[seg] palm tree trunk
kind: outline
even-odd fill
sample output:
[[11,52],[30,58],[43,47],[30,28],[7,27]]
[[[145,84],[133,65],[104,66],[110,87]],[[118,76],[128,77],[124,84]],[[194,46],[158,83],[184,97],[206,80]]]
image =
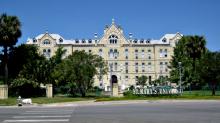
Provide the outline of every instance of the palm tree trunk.
[[4,84],[8,84],[8,69],[7,62],[8,64],[8,59],[7,46],[4,46],[3,53],[4,51],[4,74],[5,72],[4,80]]

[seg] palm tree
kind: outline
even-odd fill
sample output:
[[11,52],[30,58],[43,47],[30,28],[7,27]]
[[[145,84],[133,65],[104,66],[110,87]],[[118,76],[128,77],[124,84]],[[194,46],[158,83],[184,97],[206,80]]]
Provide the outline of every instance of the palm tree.
[[185,37],[187,42],[186,45],[186,54],[189,55],[189,56],[192,60],[192,71],[193,71],[191,75],[193,76],[191,77],[190,78],[190,94],[191,92],[192,81],[197,82],[198,80],[194,78],[198,77],[196,75],[196,60],[201,58],[202,54],[204,54],[206,51],[206,46],[205,48],[206,42],[206,41],[204,37],[202,36],[194,35],[196,36],[187,36]]
[[21,37],[21,29],[20,31],[21,24],[19,20],[16,16],[7,16],[7,14],[2,14],[0,17],[0,46],[3,46],[3,50],[4,54],[3,59],[4,66],[4,70],[5,76],[4,83],[7,84],[8,78],[8,69],[7,65],[8,61],[8,48],[11,47],[17,43],[19,37]]
[[205,44],[206,46],[206,41],[204,37],[203,36],[199,36],[195,35],[196,36],[186,36],[188,43],[185,45],[187,45],[186,49],[187,53],[193,61],[193,66],[192,64],[193,70],[194,73],[196,69],[195,70],[196,66],[196,59],[200,59],[203,53],[204,54],[206,50]]

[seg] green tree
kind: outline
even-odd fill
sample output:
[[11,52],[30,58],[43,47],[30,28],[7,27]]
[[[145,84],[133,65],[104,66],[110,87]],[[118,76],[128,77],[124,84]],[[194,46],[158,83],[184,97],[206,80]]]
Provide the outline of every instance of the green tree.
[[184,82],[183,84],[185,85],[189,83],[190,83],[190,79],[192,76],[191,77],[192,69],[192,61],[188,54],[187,55],[186,49],[187,49],[186,45],[188,42],[189,41],[187,37],[183,36],[178,42],[175,47],[174,50],[174,55],[172,56],[172,60],[171,60],[169,68],[171,69],[170,74],[170,81],[173,82],[178,83],[179,79],[179,68],[180,70],[179,66],[179,62],[181,62],[181,64],[182,68],[185,68],[183,69],[182,70],[182,74],[183,72],[182,81]]
[[19,20],[16,16],[7,16],[7,14],[2,14],[0,17],[0,46],[3,46],[3,50],[4,56],[3,60],[4,64],[4,74],[5,78],[4,81],[6,85],[8,82],[8,51],[8,47],[11,47],[17,43],[18,39],[21,35],[21,29],[20,31],[21,24]]
[[23,69],[24,65],[25,65],[32,62],[33,61],[35,61],[41,58],[42,56],[39,55],[37,46],[33,45],[30,45],[22,44],[16,47],[11,48],[9,54],[9,58],[8,62],[9,68],[8,66],[9,74],[9,78],[13,79],[17,77],[20,71]]
[[143,87],[148,83],[146,83],[148,78],[146,78],[148,77],[143,75],[137,78],[137,83],[135,84],[142,86]]
[[220,81],[220,52],[207,52],[205,56],[202,59],[200,63],[199,72],[200,70],[200,76],[204,82],[208,82],[209,86],[210,86],[212,91],[212,95],[215,95],[216,88]]
[[[178,42],[176,45],[176,47],[174,49],[174,55],[173,55],[171,63],[169,67],[171,68],[170,74],[170,78],[171,82],[175,82],[178,83],[179,79],[179,70],[180,68],[182,73],[182,81],[185,86],[189,86],[190,90],[191,88],[191,84],[193,81],[193,85],[197,87],[201,87],[201,84],[199,76],[199,72],[196,72],[197,64],[199,63],[202,56],[206,51],[206,47],[205,46],[206,42],[203,36],[183,36]],[[179,66],[178,62],[181,62],[181,68]]]
[[[35,81],[35,82],[40,83],[46,84],[49,83],[54,84],[55,82],[53,77],[52,74],[56,66],[61,63],[62,59],[62,57],[65,52],[62,47],[59,47],[55,53],[55,54],[52,58],[48,59],[47,59],[42,55],[37,57],[33,55],[29,57],[33,59],[28,61],[23,67],[22,71],[20,73],[21,76]],[[32,51],[35,53],[37,53],[37,50]]]
[[29,62],[24,65],[22,70],[19,73],[18,77],[21,78],[25,78],[29,80],[33,81],[37,83],[44,83],[47,79],[48,72],[47,69],[48,62],[44,56],[43,56],[39,57],[39,58]]
[[107,69],[104,61],[100,56],[86,53],[85,51],[76,51],[71,55],[69,56],[60,63],[56,68],[53,74],[54,77],[57,78],[57,81],[62,82],[66,82],[75,83],[76,87],[81,95],[84,97],[85,96],[87,91],[92,87],[94,82],[93,80],[94,76],[98,74],[98,70],[102,65],[102,74],[105,74]]

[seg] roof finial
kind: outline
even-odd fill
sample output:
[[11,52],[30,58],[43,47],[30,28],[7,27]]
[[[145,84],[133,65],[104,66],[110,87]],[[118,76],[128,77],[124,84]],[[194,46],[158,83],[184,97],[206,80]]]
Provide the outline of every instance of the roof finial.
[[113,17],[112,19],[112,24],[116,23],[115,22],[115,19]]
[[48,30],[46,28],[46,32],[48,35]]

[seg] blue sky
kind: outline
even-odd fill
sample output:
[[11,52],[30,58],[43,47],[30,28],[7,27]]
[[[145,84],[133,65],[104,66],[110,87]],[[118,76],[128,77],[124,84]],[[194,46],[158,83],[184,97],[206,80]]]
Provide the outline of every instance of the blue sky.
[[98,33],[99,37],[103,35],[103,30],[106,24],[111,24],[112,18],[115,18],[115,23],[121,25],[124,30],[124,34],[127,36],[130,32],[137,38],[149,38],[158,39],[166,33],[174,33],[179,32],[185,35],[202,35],[206,37],[207,41],[207,46],[210,50],[215,51],[220,50],[220,0],[0,0],[0,13],[6,12],[9,15],[17,15],[22,23],[22,37],[19,39],[18,44],[25,43],[28,37],[33,37],[45,32],[47,30],[51,33],[58,33],[66,39],[85,38],[93,38],[93,33]]

